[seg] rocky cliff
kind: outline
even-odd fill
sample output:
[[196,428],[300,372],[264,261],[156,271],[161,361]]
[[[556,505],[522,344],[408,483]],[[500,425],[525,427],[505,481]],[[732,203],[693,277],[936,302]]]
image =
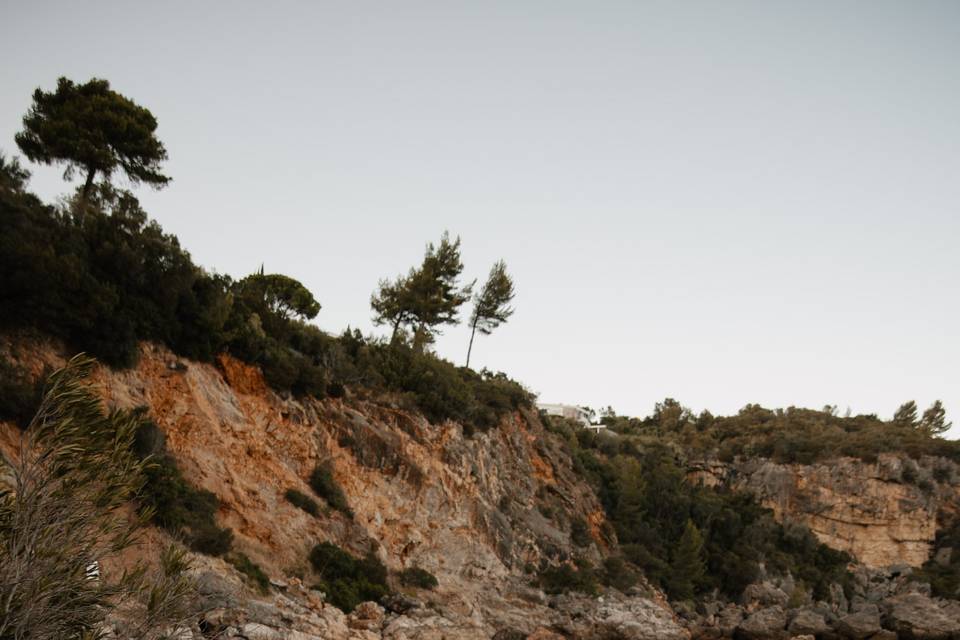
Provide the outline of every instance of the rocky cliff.
[[[616,540],[604,538],[604,514],[593,492],[573,473],[571,461],[530,411],[509,415],[497,428],[467,438],[458,423],[433,424],[389,398],[305,399],[278,396],[267,388],[258,370],[225,356],[215,365],[184,361],[157,345],[143,345],[137,366],[124,371],[99,368],[94,378],[107,403],[121,408],[147,407],[187,479],[219,497],[218,523],[234,530],[234,546],[262,567],[274,583],[269,596],[254,595],[225,561],[202,556],[194,557],[201,587],[214,609],[194,631],[216,629],[226,637],[267,638],[459,638],[522,637],[535,632],[541,637],[686,638],[669,607],[655,592],[602,598],[566,596],[551,600],[530,583],[540,565],[562,563],[577,554],[599,563]],[[406,590],[387,611],[370,603],[347,616],[323,601],[322,594],[307,587],[316,582],[306,558],[311,546],[328,540],[358,555],[373,552],[392,571],[415,566],[431,571],[440,581],[436,591]],[[292,488],[310,494],[307,477],[319,463],[329,463],[350,504],[353,518],[331,509],[315,517],[285,501],[283,493]],[[0,346],[12,361],[35,372],[63,365],[65,353],[46,341],[6,339]],[[592,539],[586,547],[573,548],[569,525],[575,517],[587,521]],[[0,430],[0,442],[8,457],[15,456],[16,428],[6,423]]]
[[[225,356],[213,364],[189,362],[156,345],[144,344],[136,367],[126,370],[98,369],[94,379],[106,403],[120,407],[145,407],[164,434],[167,447],[190,482],[214,493],[221,502],[216,521],[234,532],[234,547],[264,569],[272,584],[260,594],[225,560],[196,554],[192,558],[206,613],[179,637],[314,640],[320,638],[377,640],[690,638],[887,637],[960,638],[960,611],[956,602],[930,599],[928,586],[911,580],[909,568],[927,561],[937,529],[957,516],[960,468],[946,460],[883,455],[873,463],[844,459],[812,465],[780,465],[767,460],[711,461],[693,464],[690,480],[752,492],[781,519],[803,522],[830,546],[848,551],[860,561],[852,587],[833,590],[829,601],[797,601],[794,578],[767,574],[745,591],[741,603],[704,598],[695,608],[683,603],[668,604],[661,594],[643,583],[626,594],[607,589],[599,596],[545,594],[534,582],[539,568],[585,557],[597,566],[618,547],[594,493],[577,473],[562,445],[529,410],[507,415],[496,428],[468,436],[457,423],[431,424],[400,398],[350,393],[345,398],[297,399],[271,392],[257,369]],[[411,566],[426,569],[439,579],[435,591],[404,587],[393,578],[396,595],[378,604],[367,602],[348,615],[326,602],[307,558],[312,546],[325,540],[359,555],[373,553],[394,573]],[[307,479],[318,464],[328,464],[347,497],[353,516],[330,508],[312,516],[283,498],[288,488],[311,494]],[[47,340],[0,338],[2,355],[37,374],[65,363],[65,351]],[[18,432],[13,425],[0,423],[0,451],[14,459]],[[145,538],[142,553],[155,553],[168,534],[152,529]],[[588,540],[573,541],[573,521],[587,522]],[[125,637],[122,623],[110,631],[119,640]],[[105,562],[104,571],[119,570],[118,563]]]
[[727,464],[716,461],[695,462],[690,475],[691,480],[712,486],[723,485],[752,492],[781,520],[787,519],[804,523],[826,545],[847,552],[866,566],[881,567],[902,564],[918,567],[929,559],[938,528],[955,518],[960,508],[960,468],[947,459],[926,457],[918,461],[897,454],[881,454],[874,463],[845,457],[812,465],[785,465],[762,459],[742,460]]

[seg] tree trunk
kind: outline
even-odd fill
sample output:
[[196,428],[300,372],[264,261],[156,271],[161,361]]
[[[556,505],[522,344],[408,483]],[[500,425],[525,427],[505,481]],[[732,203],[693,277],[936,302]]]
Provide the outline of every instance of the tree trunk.
[[96,173],[96,168],[89,168],[87,175],[86,180],[81,193],[81,203],[85,205],[87,203],[88,199],[89,192],[92,187],[94,178]]
[[472,326],[471,335],[469,343],[468,351],[465,368],[469,368],[469,364],[472,350],[472,346],[474,339],[476,328],[476,323],[474,322]]
[[400,324],[401,318],[398,316],[393,325],[393,328],[391,336],[390,345],[394,344],[398,330]]

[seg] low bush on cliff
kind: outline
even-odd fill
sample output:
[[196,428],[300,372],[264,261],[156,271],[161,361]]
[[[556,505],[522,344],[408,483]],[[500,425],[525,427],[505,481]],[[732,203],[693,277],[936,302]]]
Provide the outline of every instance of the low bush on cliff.
[[319,506],[313,499],[299,491],[291,488],[286,490],[284,496],[287,501],[311,515],[315,517],[320,516],[320,510]]
[[503,416],[518,409],[531,406],[531,396],[522,386],[501,373],[495,373],[485,370],[478,372],[452,364],[431,354],[418,351],[409,345],[399,342],[392,344],[365,341],[355,333],[349,339],[352,345],[348,352],[355,351],[358,368],[369,385],[406,394],[415,406],[431,421],[455,420],[465,425],[469,431],[476,429],[485,430],[497,425]]
[[331,466],[328,462],[315,467],[309,479],[309,483],[314,492],[320,497],[324,499],[330,507],[339,511],[352,518],[353,514],[346,497],[333,475]]
[[612,556],[605,559],[601,576],[601,580],[604,585],[613,587],[623,592],[636,585],[640,581],[640,576],[634,565],[626,561],[621,556]]
[[315,587],[325,593],[328,601],[348,614],[360,603],[366,601],[377,601],[389,592],[387,585],[387,568],[371,553],[361,559],[356,558],[335,545],[327,542],[316,544],[309,554],[310,562],[322,581]]
[[548,594],[558,594],[571,591],[594,595],[598,592],[598,586],[597,573],[587,560],[578,560],[575,565],[567,564],[556,566],[548,566],[543,568],[538,575],[537,581],[541,589]]
[[586,547],[594,542],[590,533],[589,527],[584,519],[579,517],[576,517],[571,520],[571,527],[570,534],[571,540],[577,547]]
[[214,516],[219,507],[219,500],[213,493],[196,487],[186,481],[173,457],[167,453],[161,432],[153,422],[146,420],[141,426],[135,439],[134,450],[143,458],[151,456],[144,470],[145,482],[138,497],[141,505],[151,510],[151,521],[170,532],[183,538],[193,550],[217,557],[227,552],[231,548],[233,534],[231,530],[217,526]]
[[405,586],[409,586],[424,589],[435,589],[439,584],[437,578],[431,573],[419,567],[411,567],[402,570],[399,574],[400,583]]
[[261,594],[265,594],[269,592],[270,582],[269,578],[259,565],[253,562],[246,554],[238,552],[227,555],[227,561],[251,582]]
[[42,374],[38,380],[33,380],[29,373],[4,357],[0,355],[0,420],[10,421],[22,429],[26,428],[40,404],[43,394],[43,382],[47,376]]

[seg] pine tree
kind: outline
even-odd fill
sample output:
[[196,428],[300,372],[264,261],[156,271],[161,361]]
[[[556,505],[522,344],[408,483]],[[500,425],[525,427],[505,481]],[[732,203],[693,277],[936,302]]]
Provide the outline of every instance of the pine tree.
[[943,434],[951,428],[952,423],[946,421],[946,412],[940,400],[936,400],[923,414],[920,423],[919,428],[929,435],[935,436]]
[[409,327],[413,330],[415,347],[421,348],[432,341],[441,326],[447,324],[454,325],[459,322],[457,315],[460,308],[472,295],[473,282],[461,287],[458,281],[463,269],[460,253],[460,239],[451,240],[448,232],[444,232],[438,245],[428,244],[424,259],[420,267],[412,270],[405,276],[400,276],[394,281],[382,280],[377,291],[371,297],[371,306],[375,312],[374,321],[377,325],[389,324],[392,328],[391,343],[395,340],[401,327]]
[[496,328],[506,321],[513,314],[514,310],[509,304],[515,296],[513,280],[507,273],[504,261],[500,260],[492,267],[487,280],[482,289],[476,296],[474,309],[471,319],[471,334],[465,367],[469,367],[475,333],[479,330],[482,335],[489,335]]
[[673,551],[673,559],[671,563],[671,574],[667,581],[667,588],[672,598],[679,600],[687,600],[692,599],[697,588],[701,583],[704,577],[705,567],[703,556],[703,539],[699,530],[689,518],[685,526],[684,532]]
[[97,175],[109,179],[116,169],[121,168],[132,183],[144,182],[160,188],[171,180],[160,172],[160,163],[168,158],[165,148],[155,135],[157,122],[150,111],[111,89],[108,81],[96,78],[79,85],[61,76],[54,92],[45,92],[38,88],[33,95],[33,104],[23,120],[24,130],[15,136],[16,143],[30,160],[47,164],[66,163],[65,178],[69,179],[78,170],[85,174],[85,181],[81,191],[81,202],[86,202]]
[[894,414],[893,419],[893,423],[902,426],[911,427],[915,427],[917,423],[917,404],[912,400],[901,405]]

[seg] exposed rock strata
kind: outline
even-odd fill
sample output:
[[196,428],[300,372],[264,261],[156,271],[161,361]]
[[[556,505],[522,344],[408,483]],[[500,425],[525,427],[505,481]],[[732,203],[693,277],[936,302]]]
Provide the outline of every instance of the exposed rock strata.
[[[571,638],[688,638],[666,603],[638,596],[570,597],[559,606],[529,584],[539,564],[563,562],[577,554],[599,563],[615,539],[606,539],[603,511],[591,489],[573,472],[571,461],[533,412],[507,415],[498,427],[468,438],[458,423],[430,424],[417,413],[385,400],[296,400],[270,392],[256,369],[224,356],[217,365],[187,362],[156,345],[143,345],[138,365],[122,372],[99,367],[94,378],[108,404],[123,407],[147,406],[187,479],[221,499],[217,522],[234,530],[234,547],[248,555],[278,584],[287,584],[262,602],[241,587],[233,569],[220,560],[197,557],[208,590],[215,613],[204,624],[239,638],[423,638],[489,638],[501,630],[523,635],[561,633]],[[372,604],[346,617],[306,586],[316,581],[306,560],[310,547],[320,541],[331,541],[358,554],[372,551],[393,571],[416,565],[437,575],[438,590],[414,595],[419,605],[379,614]],[[289,487],[310,494],[307,479],[313,467],[327,461],[348,498],[354,517],[330,510],[316,518],[286,502],[283,495]],[[63,364],[62,354],[48,345],[9,342],[1,347],[34,371]],[[579,516],[590,522],[594,542],[585,549],[575,549],[570,540],[570,521]],[[0,443],[9,453],[15,440],[12,425],[0,425]]]
[[[849,553],[863,564],[878,567],[897,565],[920,566],[929,559],[938,526],[938,516],[942,519],[944,512],[958,510],[956,486],[958,475],[957,465],[944,459],[925,459],[919,463],[899,455],[881,454],[875,463],[846,458],[810,465],[788,465],[760,459],[727,464],[714,461],[695,463],[689,479],[711,486],[723,485],[750,491],[782,521],[791,520],[804,524],[829,546]],[[939,468],[947,481],[935,481],[933,470]]]

